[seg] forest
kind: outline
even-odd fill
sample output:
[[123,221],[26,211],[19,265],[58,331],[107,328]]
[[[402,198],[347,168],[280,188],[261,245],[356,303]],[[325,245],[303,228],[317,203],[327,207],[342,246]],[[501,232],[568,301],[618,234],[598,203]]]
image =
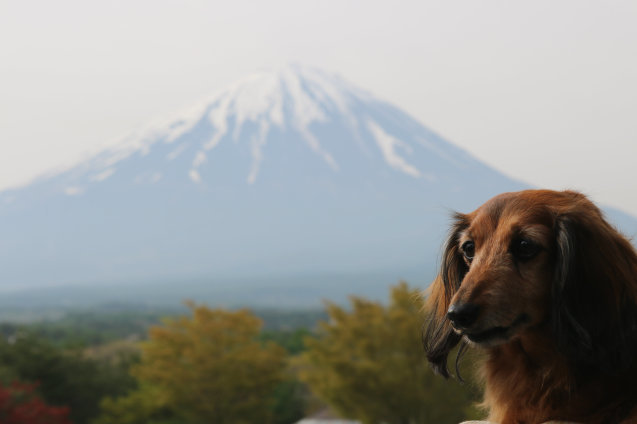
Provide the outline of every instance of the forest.
[[412,424],[421,423],[454,423],[483,416],[476,404],[480,390],[471,379],[471,357],[465,357],[460,367],[464,381],[446,380],[433,374],[425,359],[421,339],[421,331],[425,318],[422,298],[419,291],[402,282],[390,288],[387,302],[372,301],[361,297],[351,297],[347,306],[327,302],[323,310],[261,310],[213,308],[191,301],[171,310],[111,308],[92,311],[72,311],[54,319],[26,323],[4,322],[0,326],[0,421],[4,423],[40,424],[147,424],[254,423],[290,424],[323,411],[364,423]]

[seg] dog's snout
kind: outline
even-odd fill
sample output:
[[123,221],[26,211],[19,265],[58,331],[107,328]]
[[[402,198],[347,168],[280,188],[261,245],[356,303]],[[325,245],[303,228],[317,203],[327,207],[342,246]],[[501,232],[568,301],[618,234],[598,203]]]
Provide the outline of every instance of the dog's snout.
[[470,303],[464,303],[460,304],[452,304],[449,308],[447,312],[447,316],[451,322],[454,327],[458,329],[465,329],[471,326],[475,321],[479,313],[480,308],[479,305],[474,304]]

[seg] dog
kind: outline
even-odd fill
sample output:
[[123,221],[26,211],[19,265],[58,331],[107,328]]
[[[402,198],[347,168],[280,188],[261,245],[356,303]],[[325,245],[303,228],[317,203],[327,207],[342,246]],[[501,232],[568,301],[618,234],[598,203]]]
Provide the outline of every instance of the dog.
[[426,306],[429,316],[423,336],[428,360],[437,373],[449,378],[448,357],[452,349],[459,347],[459,356],[468,345],[484,351],[480,374],[484,384],[484,406],[489,412],[488,421],[502,424],[538,424],[553,420],[593,424],[637,423],[637,255],[631,243],[606,221],[601,211],[582,194],[572,191],[527,190],[497,195],[470,214],[456,214],[443,254],[440,273],[428,290]]

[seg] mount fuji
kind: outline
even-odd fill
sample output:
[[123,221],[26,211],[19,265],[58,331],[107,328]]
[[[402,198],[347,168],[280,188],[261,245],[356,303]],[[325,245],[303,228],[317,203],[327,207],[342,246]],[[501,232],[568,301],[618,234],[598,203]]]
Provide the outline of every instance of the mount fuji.
[[[207,291],[209,298],[241,303],[297,301],[293,294],[304,293],[316,301],[336,290],[366,292],[374,284],[385,286],[405,277],[422,283],[432,276],[451,210],[469,211],[497,193],[527,187],[476,160],[399,109],[332,74],[300,66],[289,66],[279,71],[257,73],[168,120],[146,125],[87,161],[52,176],[43,177],[26,187],[0,193],[0,285],[3,289],[32,288],[54,299],[53,285],[75,287],[64,296],[83,290],[99,293],[100,300],[123,300],[134,286],[145,287],[137,300],[152,299],[155,292],[168,288],[173,301],[200,293],[187,288]],[[637,229],[635,220],[616,211],[609,212],[629,232]]]

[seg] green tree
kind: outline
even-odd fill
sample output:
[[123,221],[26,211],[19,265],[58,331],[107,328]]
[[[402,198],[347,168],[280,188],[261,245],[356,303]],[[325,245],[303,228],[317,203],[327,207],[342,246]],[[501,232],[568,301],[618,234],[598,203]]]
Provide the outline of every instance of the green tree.
[[304,327],[300,327],[293,330],[263,330],[258,338],[263,341],[272,341],[286,349],[287,352],[292,355],[297,355],[305,350],[305,340],[312,335],[311,331]]
[[[296,422],[304,417],[308,404],[309,392],[307,386],[299,381],[295,367],[288,367],[286,374],[286,379],[279,384],[275,390],[275,400],[273,406],[273,424],[288,424]],[[305,340],[312,336],[312,332],[304,327],[293,329],[263,330],[258,338],[262,341],[273,341],[285,349],[289,355],[296,355],[305,350]],[[311,312],[313,316],[318,312]],[[301,315],[297,311],[295,315]]]
[[135,381],[128,373],[128,365],[125,360],[114,364],[93,360],[84,356],[81,351],[68,351],[60,349],[47,341],[28,333],[20,333],[11,343],[0,339],[0,379],[6,384],[14,380],[37,384],[37,391],[48,404],[66,406],[70,408],[69,418],[76,424],[83,424],[98,415],[100,400],[105,396],[115,396],[125,393],[135,385]]
[[183,424],[183,420],[179,419],[171,405],[167,404],[167,400],[160,387],[147,384],[142,384],[137,389],[122,397],[116,398],[107,397],[101,402],[102,413],[97,419],[92,422],[95,424]]
[[316,395],[345,416],[367,423],[410,424],[423,423],[452,423],[462,421],[473,400],[473,394],[470,388],[449,382],[433,375],[425,359],[421,341],[421,329],[424,321],[423,302],[418,291],[409,288],[406,283],[401,283],[391,289],[391,301],[387,307],[375,302],[355,297],[351,299],[351,311],[332,304],[327,305],[329,320],[320,324],[317,338],[306,340],[308,350],[299,359],[300,376]]
[[[149,341],[143,343],[141,361],[132,371],[140,383],[140,389],[123,398],[103,401],[103,415],[97,423],[111,423],[126,424],[154,422],[165,422],[172,416],[189,423],[236,423],[269,422],[272,417],[275,389],[283,379],[286,355],[285,350],[273,343],[261,343],[258,339],[262,321],[246,310],[232,312],[221,309],[212,310],[207,307],[191,305],[192,316],[166,320],[164,325],[150,328]],[[132,410],[140,404],[146,405],[137,414]],[[158,410],[163,410],[163,415],[157,416]]]

